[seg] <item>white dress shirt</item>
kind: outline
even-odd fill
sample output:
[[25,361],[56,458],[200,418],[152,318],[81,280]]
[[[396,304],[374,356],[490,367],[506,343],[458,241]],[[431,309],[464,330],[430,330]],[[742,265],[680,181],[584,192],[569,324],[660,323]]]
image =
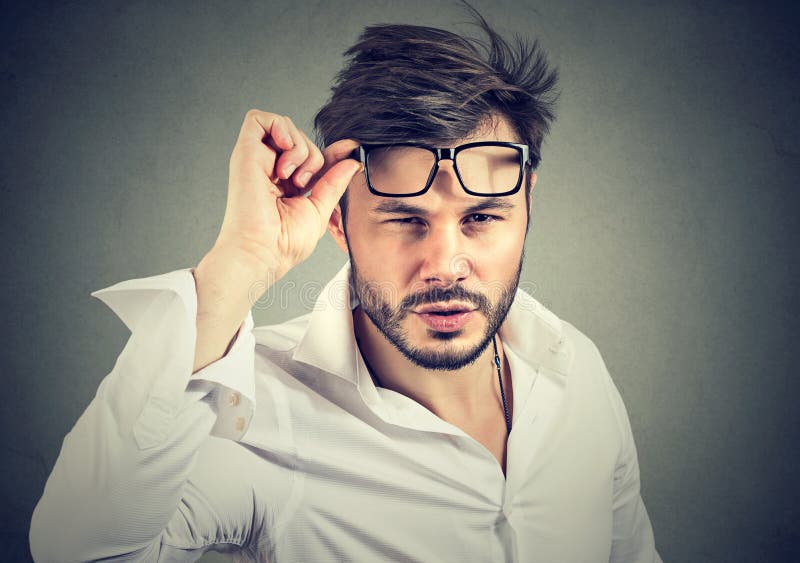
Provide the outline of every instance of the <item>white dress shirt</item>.
[[81,561],[104,559],[131,561],[194,561],[209,549],[231,553],[237,561],[304,562],[350,561],[445,562],[660,562],[648,515],[641,498],[637,454],[625,406],[593,342],[520,289],[499,334],[511,371],[514,405],[505,476],[495,456],[479,442],[407,396],[374,385],[354,341],[348,263],[324,289],[311,313],[279,325],[254,328],[250,312],[227,355],[192,375],[197,297],[191,268],[124,282],[91,293],[109,306],[132,332],[112,371],[101,381],[96,395],[64,440],[62,449],[33,514],[30,534],[31,550],[36,561]]

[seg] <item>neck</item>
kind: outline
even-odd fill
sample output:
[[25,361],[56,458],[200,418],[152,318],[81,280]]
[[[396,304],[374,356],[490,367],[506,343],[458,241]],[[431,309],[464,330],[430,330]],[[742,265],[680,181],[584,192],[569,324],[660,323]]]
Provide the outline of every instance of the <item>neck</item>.
[[[412,363],[383,336],[358,306],[353,312],[354,328],[361,352],[378,385],[405,395],[426,407],[442,419],[457,425],[494,423],[499,415],[504,420],[503,406],[495,362],[495,351],[491,343],[475,362],[458,370],[448,371],[429,370]],[[511,385],[501,343],[498,336],[497,350],[500,361],[506,400],[510,409]]]

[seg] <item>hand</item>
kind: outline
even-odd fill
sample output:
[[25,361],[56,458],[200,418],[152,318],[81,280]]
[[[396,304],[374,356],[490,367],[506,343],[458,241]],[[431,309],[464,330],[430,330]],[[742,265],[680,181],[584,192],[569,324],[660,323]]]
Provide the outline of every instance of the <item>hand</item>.
[[362,169],[362,164],[346,157],[359,145],[355,140],[345,139],[332,144],[322,153],[288,117],[251,109],[246,115],[230,159],[229,187],[224,221],[212,252],[228,255],[240,263],[248,264],[262,278],[269,277],[274,282],[310,255],[325,232],[327,223],[339,199],[354,175]]

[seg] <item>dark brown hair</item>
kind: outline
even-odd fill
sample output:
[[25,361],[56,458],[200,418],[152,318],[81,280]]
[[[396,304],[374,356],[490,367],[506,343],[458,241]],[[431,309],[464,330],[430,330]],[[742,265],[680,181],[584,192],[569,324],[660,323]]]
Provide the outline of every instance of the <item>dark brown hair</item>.
[[[331,98],[315,115],[314,126],[317,144],[324,147],[340,139],[352,138],[364,143],[409,142],[445,146],[468,136],[491,123],[498,116],[504,117],[516,132],[521,142],[529,145],[533,170],[539,164],[542,141],[554,117],[553,108],[556,98],[557,71],[549,66],[536,40],[529,42],[515,36],[513,45],[504,40],[477,11],[464,3],[488,38],[487,42],[432,27],[382,24],[366,27],[356,43],[344,53],[347,62],[334,81]],[[340,202],[344,214],[346,210],[346,191]],[[530,182],[525,193],[530,198]]]

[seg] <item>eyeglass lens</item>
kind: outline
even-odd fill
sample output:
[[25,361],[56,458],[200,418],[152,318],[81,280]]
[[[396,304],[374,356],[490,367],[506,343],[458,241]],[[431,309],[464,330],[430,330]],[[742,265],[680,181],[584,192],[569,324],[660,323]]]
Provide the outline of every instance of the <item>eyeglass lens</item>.
[[[389,194],[402,194],[418,192],[424,188],[435,162],[435,153],[422,148],[407,146],[394,146],[390,147],[377,147],[368,152],[367,165],[370,181],[375,190]],[[487,194],[507,192],[516,186],[520,175],[520,154],[516,148],[497,146],[478,146],[464,149],[458,152],[455,159],[455,165],[466,188],[473,192]]]

